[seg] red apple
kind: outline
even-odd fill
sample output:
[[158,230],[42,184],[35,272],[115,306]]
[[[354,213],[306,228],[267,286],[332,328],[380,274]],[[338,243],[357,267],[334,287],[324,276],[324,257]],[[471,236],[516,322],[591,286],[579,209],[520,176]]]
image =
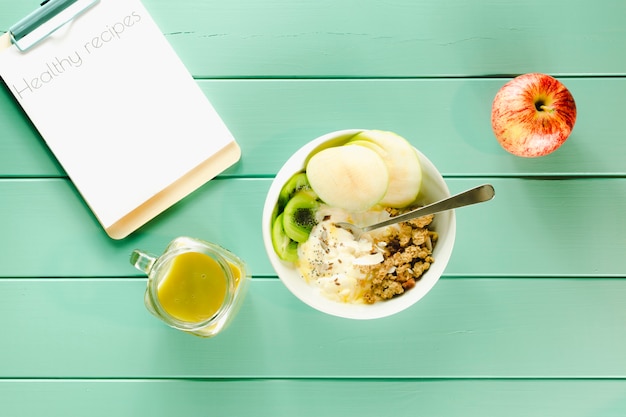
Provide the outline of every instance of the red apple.
[[577,112],[574,98],[565,86],[559,81],[549,75],[538,73],[528,73],[517,77],[505,84],[498,92],[493,100],[491,121],[493,130],[497,139],[503,148],[512,154],[523,157],[537,157],[546,155],[554,151],[562,145],[569,136],[575,124]]

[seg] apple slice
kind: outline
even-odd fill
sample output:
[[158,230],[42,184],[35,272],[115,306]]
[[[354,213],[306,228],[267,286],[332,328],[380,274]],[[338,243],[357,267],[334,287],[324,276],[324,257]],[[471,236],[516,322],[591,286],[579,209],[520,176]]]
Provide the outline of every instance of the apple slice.
[[389,174],[389,184],[387,191],[380,204],[391,207],[400,208],[407,206],[415,201],[419,193],[422,180],[422,170],[418,155],[412,145],[404,138],[392,132],[376,130],[367,130],[356,135],[346,144],[366,147],[378,153],[387,166]]
[[321,200],[330,205],[352,211],[358,212],[365,211],[378,204],[386,193],[389,182],[389,177],[387,166],[378,153],[366,147],[347,145],[324,149],[313,155],[306,166],[306,174],[311,187]]

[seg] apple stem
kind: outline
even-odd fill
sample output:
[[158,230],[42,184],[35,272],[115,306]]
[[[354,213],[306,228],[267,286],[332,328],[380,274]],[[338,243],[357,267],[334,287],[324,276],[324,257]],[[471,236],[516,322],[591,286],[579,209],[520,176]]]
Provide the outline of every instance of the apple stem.
[[554,108],[551,106],[546,105],[543,100],[539,100],[535,102],[535,107],[537,111],[541,111],[548,112],[550,113],[554,111]]

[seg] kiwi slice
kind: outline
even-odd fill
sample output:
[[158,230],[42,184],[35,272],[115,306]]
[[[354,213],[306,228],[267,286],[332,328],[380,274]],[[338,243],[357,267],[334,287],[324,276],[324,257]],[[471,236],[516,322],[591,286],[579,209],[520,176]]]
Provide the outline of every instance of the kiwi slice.
[[284,213],[280,213],[273,222],[271,230],[271,237],[274,250],[280,259],[290,262],[294,262],[297,261],[298,257],[297,251],[298,243],[289,238],[285,233],[283,226],[283,219]]
[[278,201],[278,210],[279,212],[283,210],[289,200],[293,197],[296,192],[303,190],[311,190],[309,182],[305,172],[300,172],[293,175],[285,184],[282,188],[279,194]]
[[316,212],[320,204],[316,194],[312,191],[308,190],[302,190],[295,193],[291,199],[286,204],[283,214],[283,227],[286,235],[291,239],[297,242],[303,242],[307,240],[312,229],[317,224],[316,217]]

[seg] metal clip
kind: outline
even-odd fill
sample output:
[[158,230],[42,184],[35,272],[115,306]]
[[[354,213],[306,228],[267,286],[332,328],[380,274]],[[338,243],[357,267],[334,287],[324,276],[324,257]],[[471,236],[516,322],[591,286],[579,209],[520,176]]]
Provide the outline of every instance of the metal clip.
[[57,30],[84,12],[95,4],[100,0],[45,0],[38,9],[28,15],[9,28],[12,43],[22,52],[26,51],[34,46],[49,36]]

